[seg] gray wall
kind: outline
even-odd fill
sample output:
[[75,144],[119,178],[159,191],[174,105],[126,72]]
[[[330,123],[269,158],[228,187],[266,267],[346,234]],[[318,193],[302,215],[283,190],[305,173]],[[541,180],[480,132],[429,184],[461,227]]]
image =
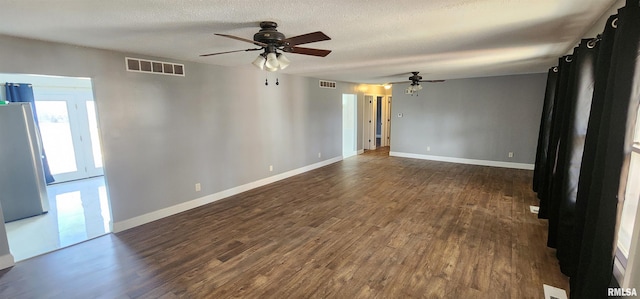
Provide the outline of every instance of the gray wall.
[[[405,95],[404,90],[408,85],[394,85],[393,90],[392,123],[391,127],[392,133],[391,152],[469,159],[534,164],[540,118],[544,97],[546,74],[528,74],[507,76],[450,80],[440,83],[423,83],[424,89],[420,91],[418,96]],[[514,152],[514,158],[508,158],[508,152]],[[398,118],[397,113],[402,113],[404,117]]]
[[[317,79],[279,74],[280,86],[274,86],[276,74],[269,74],[271,85],[264,86],[265,72],[254,70],[250,63],[252,58],[247,56],[247,67],[229,68],[179,61],[169,61],[185,64],[186,77],[181,77],[125,72],[124,56],[153,59],[157,58],[9,37],[0,35],[0,73],[20,73],[88,77],[92,78],[101,132],[105,169],[114,222],[118,222],[291,170],[341,156],[342,93],[358,93],[356,85],[339,82],[336,90],[319,88]],[[202,192],[196,192],[193,185],[198,182],[202,184]],[[274,166],[274,172],[269,172],[269,164]]]

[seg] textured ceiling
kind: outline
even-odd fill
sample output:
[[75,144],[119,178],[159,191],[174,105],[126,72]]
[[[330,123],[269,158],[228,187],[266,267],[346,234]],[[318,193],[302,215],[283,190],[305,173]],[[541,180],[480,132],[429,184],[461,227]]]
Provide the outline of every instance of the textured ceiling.
[[278,30],[288,36],[323,30],[332,40],[303,45],[309,47],[334,50],[329,56],[322,58],[287,53],[292,63],[283,73],[360,83],[382,83],[406,80],[412,71],[420,71],[425,79],[442,79],[542,72],[555,63],[557,57],[566,54],[586,32],[616,1],[612,0],[437,0],[430,1],[336,0],[313,1],[253,0],[224,0],[220,1],[187,0],[3,0],[0,6],[0,34],[184,60],[249,69],[257,52],[243,52],[199,58],[199,54],[252,48],[251,44],[212,35],[217,32],[251,39],[259,29],[258,23],[265,20],[276,21],[279,25]]

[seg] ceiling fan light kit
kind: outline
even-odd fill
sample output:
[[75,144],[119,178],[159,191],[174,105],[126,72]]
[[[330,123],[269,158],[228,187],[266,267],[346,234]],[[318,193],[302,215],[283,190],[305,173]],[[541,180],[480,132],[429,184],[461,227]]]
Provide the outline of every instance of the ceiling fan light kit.
[[290,65],[290,60],[285,57],[282,53],[271,52],[265,55],[265,53],[260,54],[252,63],[255,66],[261,70],[266,70],[272,72],[284,69]]
[[407,93],[414,93],[418,91],[423,89],[423,87],[417,83],[415,84],[411,84],[407,89]]

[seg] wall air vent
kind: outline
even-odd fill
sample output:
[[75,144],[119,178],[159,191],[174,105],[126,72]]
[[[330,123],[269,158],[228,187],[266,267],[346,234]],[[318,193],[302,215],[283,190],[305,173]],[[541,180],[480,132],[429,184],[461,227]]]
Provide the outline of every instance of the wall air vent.
[[168,62],[156,61],[134,58],[126,57],[125,59],[127,72],[128,71],[134,72],[151,73],[168,75],[179,76],[185,76],[184,68],[184,64],[177,64]]
[[336,89],[336,82],[323,80],[320,80],[319,83],[319,87],[324,88]]

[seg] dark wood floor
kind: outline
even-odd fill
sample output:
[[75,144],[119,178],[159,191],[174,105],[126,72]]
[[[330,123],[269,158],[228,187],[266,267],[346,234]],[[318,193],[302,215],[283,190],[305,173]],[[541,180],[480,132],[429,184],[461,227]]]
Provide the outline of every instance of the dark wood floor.
[[559,272],[553,250],[546,248],[546,223],[529,212],[529,205],[538,203],[530,189],[532,171],[495,168],[389,157],[387,147],[223,200],[114,235],[110,235],[18,263],[13,268],[0,271],[0,298],[218,298],[236,297],[253,298],[543,298],[543,283],[567,289],[569,281]]

